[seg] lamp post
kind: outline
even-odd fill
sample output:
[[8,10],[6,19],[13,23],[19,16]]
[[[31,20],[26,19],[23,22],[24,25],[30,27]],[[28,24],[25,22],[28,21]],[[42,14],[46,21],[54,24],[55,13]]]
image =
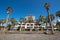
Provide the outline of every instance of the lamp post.
[[49,11],[49,7],[50,7],[49,3],[45,3],[44,7],[46,8],[48,14],[49,24],[52,29],[51,31],[52,35],[54,33],[54,29],[51,23],[51,20]]

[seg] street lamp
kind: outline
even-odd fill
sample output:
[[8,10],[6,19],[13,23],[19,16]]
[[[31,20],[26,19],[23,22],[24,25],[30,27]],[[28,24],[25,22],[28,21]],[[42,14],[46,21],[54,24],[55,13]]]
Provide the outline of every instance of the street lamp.
[[44,7],[46,8],[48,14],[49,24],[52,29],[51,31],[52,35],[54,32],[53,25],[52,27],[51,20],[49,10],[50,5],[48,4],[50,3],[45,3]]

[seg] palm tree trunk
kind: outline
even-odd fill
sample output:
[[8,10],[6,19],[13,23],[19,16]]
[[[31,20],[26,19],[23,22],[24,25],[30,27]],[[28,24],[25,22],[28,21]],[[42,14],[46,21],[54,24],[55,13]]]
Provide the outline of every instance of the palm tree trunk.
[[6,21],[6,26],[4,27],[7,27],[8,23],[8,21],[10,14],[8,14]]
[[8,24],[8,21],[10,14],[9,10],[8,12],[9,12],[7,16],[6,23],[5,30],[8,30],[6,28]]
[[51,20],[49,10],[47,10],[49,19],[49,24],[51,28],[52,28],[51,33],[54,34],[54,29],[51,23]]
[[22,22],[20,26],[20,32],[22,29]]

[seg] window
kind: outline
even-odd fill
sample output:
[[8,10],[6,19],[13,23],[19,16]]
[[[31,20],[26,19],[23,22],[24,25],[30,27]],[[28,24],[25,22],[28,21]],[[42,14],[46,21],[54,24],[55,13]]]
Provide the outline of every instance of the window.
[[33,26],[33,24],[30,25]]
[[29,26],[29,24],[26,25]]

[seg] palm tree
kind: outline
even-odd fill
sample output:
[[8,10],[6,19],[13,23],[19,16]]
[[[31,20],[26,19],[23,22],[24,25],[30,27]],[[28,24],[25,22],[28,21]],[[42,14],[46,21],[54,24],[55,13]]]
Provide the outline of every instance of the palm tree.
[[[39,20],[39,24],[41,24],[42,25],[44,21],[44,16],[40,15]],[[42,33],[43,31],[43,26],[42,28]]]
[[51,33],[53,34],[54,32],[53,26],[51,24],[51,19],[49,15],[50,15],[49,11],[49,7],[50,7],[49,3],[45,3],[44,7],[46,8],[48,15],[49,22],[50,26],[52,29]]
[[43,23],[44,17],[44,16],[40,15],[39,19],[41,23],[42,21]]
[[[57,15],[60,19],[60,10],[56,12],[56,17]],[[55,24],[59,26],[58,29],[60,26],[60,22],[56,21],[58,22]]]
[[59,28],[60,28],[60,22],[58,21],[57,20],[56,27]]
[[39,24],[40,20],[38,19],[36,19],[36,24]]
[[8,23],[8,21],[10,14],[13,10],[13,8],[11,7],[7,7],[6,9],[7,11],[7,15],[8,13],[6,20],[6,26],[4,27],[7,27]]
[[6,23],[6,20],[5,19],[1,19],[0,22],[0,27],[4,28],[4,25],[2,24]]
[[1,19],[0,22],[0,26],[4,26],[2,25],[7,22],[6,21],[5,19]]
[[47,32],[48,34],[48,29],[47,24],[49,21],[47,16],[45,19],[44,17],[44,23],[46,23]]
[[[49,23],[49,21],[48,16],[44,19],[44,23],[46,23],[47,32],[48,34],[48,30],[47,23]],[[50,16],[52,22],[54,20],[55,16],[52,14],[48,15]]]
[[25,19],[21,17],[19,21],[21,23],[25,22]]
[[60,17],[60,10],[56,12],[56,16]]
[[2,25],[2,27],[5,22],[6,24],[6,20],[4,19],[1,20]]
[[55,17],[54,14],[50,14],[49,17],[50,15],[51,21],[53,21]]
[[29,16],[28,14],[28,20],[26,20],[30,23],[34,22],[33,17],[34,16],[30,14]]
[[[49,15],[49,16],[52,22],[54,20],[55,16],[52,14]],[[50,21],[47,15],[46,19],[49,24],[49,22]]]
[[16,26],[15,25],[16,20],[13,18],[10,19],[10,20],[12,24],[12,26]]
[[22,28],[22,23],[25,23],[25,19],[21,17],[19,21],[21,25],[20,28],[20,32]]
[[11,24],[7,24],[9,25],[7,27],[9,31],[11,28]]
[[12,24],[12,27],[11,28],[13,29],[17,23],[17,21],[13,18],[10,19],[10,20]]

